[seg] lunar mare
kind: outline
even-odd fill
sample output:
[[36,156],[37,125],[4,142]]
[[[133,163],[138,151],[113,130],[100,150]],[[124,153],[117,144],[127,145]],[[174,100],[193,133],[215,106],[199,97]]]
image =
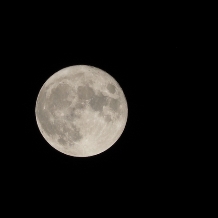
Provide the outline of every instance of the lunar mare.
[[61,70],[52,75],[43,85],[39,92],[36,103],[35,112],[37,124],[42,135],[51,146],[62,153],[72,156],[81,157],[93,156],[103,152],[112,146],[119,138],[123,132],[127,121],[128,113],[128,109],[126,99],[121,87],[114,78],[104,71],[94,67],[83,65],[75,65]]

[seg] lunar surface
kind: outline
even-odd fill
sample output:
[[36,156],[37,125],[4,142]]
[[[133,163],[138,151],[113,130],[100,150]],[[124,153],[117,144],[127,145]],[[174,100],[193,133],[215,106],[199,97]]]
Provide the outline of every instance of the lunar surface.
[[52,75],[43,85],[39,92],[36,103],[35,112],[37,124],[41,133],[47,142],[55,149],[67,155],[78,157],[84,157],[96,155],[103,152],[112,146],[119,138],[123,132],[127,121],[128,111],[127,101],[121,87],[115,79],[107,73],[100,69],[94,67],[83,65],[77,65],[65,68]]

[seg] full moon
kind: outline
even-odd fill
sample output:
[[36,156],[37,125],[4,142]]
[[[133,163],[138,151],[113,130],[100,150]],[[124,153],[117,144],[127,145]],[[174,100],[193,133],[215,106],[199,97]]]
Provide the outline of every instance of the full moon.
[[37,97],[35,109],[36,121],[41,134],[50,145],[57,150],[67,155],[78,157],[85,157],[97,155],[109,149],[120,137],[123,132],[126,125],[128,114],[128,108],[126,99],[122,89],[116,80],[110,75],[104,71],[95,67],[83,65],[76,65],[62,69],[51,76],[42,86]]

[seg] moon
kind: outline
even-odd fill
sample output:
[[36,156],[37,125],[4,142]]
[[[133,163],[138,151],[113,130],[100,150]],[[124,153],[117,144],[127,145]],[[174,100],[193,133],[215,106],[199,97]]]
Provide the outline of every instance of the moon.
[[35,113],[37,125],[42,135],[49,144],[55,149],[69,156],[82,157],[94,156],[103,152],[110,148],[120,137],[124,130],[126,125],[128,114],[128,107],[125,95],[122,89],[116,80],[106,72],[96,67],[84,65],[75,65],[62,69],[55,73],[45,82],[40,90],[36,100]]

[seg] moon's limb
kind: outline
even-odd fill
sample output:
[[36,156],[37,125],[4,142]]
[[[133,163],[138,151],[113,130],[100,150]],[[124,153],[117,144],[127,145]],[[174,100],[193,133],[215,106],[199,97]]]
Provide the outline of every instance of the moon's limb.
[[35,110],[37,123],[41,133],[49,144],[56,149],[61,152],[68,155],[81,157],[92,156],[100,153],[106,150],[114,144],[121,135],[125,127],[127,121],[128,109],[125,96],[121,88],[115,79],[107,73],[97,68],[83,65],[78,65],[65,68],[52,75],[43,85],[38,95]]

